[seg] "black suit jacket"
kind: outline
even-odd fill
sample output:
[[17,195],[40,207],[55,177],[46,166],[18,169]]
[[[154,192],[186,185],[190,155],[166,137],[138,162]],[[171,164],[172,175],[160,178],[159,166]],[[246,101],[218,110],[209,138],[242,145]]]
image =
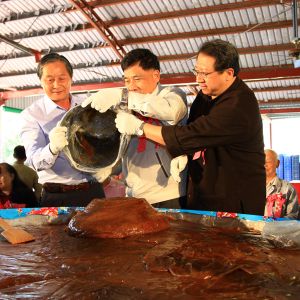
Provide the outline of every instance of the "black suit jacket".
[[[169,152],[175,157],[184,154],[189,154],[189,161],[188,165],[190,178],[188,197],[188,208],[193,209],[234,212],[263,215],[265,202],[265,173],[264,164],[265,160],[263,138],[262,123],[257,101],[254,94],[242,80],[237,77],[231,86],[222,94],[213,100],[200,91],[191,107],[187,126],[173,126],[163,127],[162,134]],[[194,155],[202,151],[199,158],[193,159]]]

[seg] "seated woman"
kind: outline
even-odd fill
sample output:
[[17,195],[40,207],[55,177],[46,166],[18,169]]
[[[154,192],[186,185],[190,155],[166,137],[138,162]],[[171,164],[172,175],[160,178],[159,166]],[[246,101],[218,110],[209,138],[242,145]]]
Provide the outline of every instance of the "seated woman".
[[10,165],[6,163],[0,163],[0,209],[8,208],[25,207],[37,207],[38,205],[34,192],[27,187],[19,178],[15,169]]

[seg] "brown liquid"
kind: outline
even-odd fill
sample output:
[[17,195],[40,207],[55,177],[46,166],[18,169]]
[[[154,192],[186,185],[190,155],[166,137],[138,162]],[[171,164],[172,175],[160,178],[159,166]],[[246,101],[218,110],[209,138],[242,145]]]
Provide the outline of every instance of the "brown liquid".
[[73,217],[69,223],[69,232],[71,235],[87,237],[110,238],[122,238],[135,235],[158,232],[169,228],[169,222],[166,216],[157,212],[145,199],[129,198],[120,197],[111,199],[93,199],[83,212],[79,212]]
[[274,249],[266,242],[261,240],[259,236],[244,235],[235,230],[206,228],[199,224],[188,223],[183,221],[173,221],[170,229],[157,233],[120,239],[74,238],[65,233],[65,226],[29,227],[25,229],[37,237],[35,242],[14,246],[1,239],[0,244],[0,299],[15,297],[17,292],[18,297],[45,299],[49,298],[54,299],[169,299],[299,299],[300,287],[300,250]]

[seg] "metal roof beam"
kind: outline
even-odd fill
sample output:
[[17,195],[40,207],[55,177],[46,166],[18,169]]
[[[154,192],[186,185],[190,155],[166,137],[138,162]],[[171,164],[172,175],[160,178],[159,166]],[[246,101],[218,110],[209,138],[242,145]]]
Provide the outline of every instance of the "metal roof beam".
[[291,21],[287,20],[284,21],[264,23],[260,24],[253,24],[231,27],[218,28],[212,29],[195,31],[187,32],[182,32],[174,34],[167,34],[163,35],[151,36],[139,38],[127,38],[119,41],[121,45],[128,45],[144,43],[162,42],[164,41],[184,39],[206,37],[217,35],[239,34],[245,32],[252,28],[251,31],[273,30],[276,29],[288,28],[291,27]]
[[[279,4],[283,1],[276,0],[270,1],[264,1],[264,2],[252,0],[252,1],[233,3],[217,5],[187,10],[182,10],[173,12],[161,13],[157,14],[157,17],[164,19],[166,19],[171,16],[173,18],[205,14],[214,13],[217,11],[228,11],[234,9],[241,9],[261,6],[273,4]],[[251,24],[247,26],[243,26],[240,30],[244,31],[248,30],[252,26],[257,26],[251,30],[266,30],[266,24],[270,24],[268,28],[269,29],[288,27],[291,27],[290,21],[282,21],[280,22],[276,22],[257,24]],[[15,34],[9,36],[10,39],[18,39],[49,34],[58,33],[60,32],[61,28],[52,28],[38,31],[34,31]],[[64,32],[82,30],[82,29],[87,30],[93,28],[90,24],[79,24],[72,26],[66,26]],[[155,20],[150,17],[152,15],[145,15],[133,18],[128,18],[128,20],[136,20],[132,23],[149,22]],[[106,27],[115,26],[124,25],[129,22],[124,19],[118,19],[108,22],[104,22]],[[128,0],[126,1],[114,1],[120,4],[130,2],[133,0]],[[92,3],[96,2],[89,2],[90,7],[99,7],[100,4],[96,5]],[[127,39],[122,41],[125,44],[132,44],[131,39],[126,43]],[[196,31],[192,37],[201,36],[198,30],[198,34]],[[114,4],[113,1],[106,1],[107,5]],[[160,40],[167,39],[163,36],[160,36]],[[221,29],[215,29],[217,30],[216,34],[218,34]],[[289,3],[290,1],[285,0],[284,3]],[[48,14],[53,14],[51,9]],[[235,28],[238,29],[237,27],[231,29],[236,32]],[[288,22],[288,25],[285,25],[284,22]],[[178,39],[178,34],[174,37]],[[219,7],[219,10],[216,10],[216,7]],[[184,33],[180,33],[180,37]],[[121,23],[119,25],[115,22]],[[276,26],[273,28],[272,26]],[[209,32],[212,30],[208,30]],[[143,41],[139,42],[142,43]]]
[[[113,82],[108,82],[102,81],[104,82],[90,83],[90,82],[78,84],[73,84],[71,88],[71,92],[80,92],[97,90],[105,88],[122,87],[124,86],[124,81],[120,78],[118,81],[117,79]],[[42,88],[40,87],[32,87],[32,88],[24,90],[10,91],[1,92],[1,94],[4,99],[8,99],[21,97],[34,95],[43,94],[44,92]]]
[[299,97],[300,95],[300,86],[298,85],[294,85],[292,86],[282,86],[272,87],[272,86],[264,88],[253,88],[252,91],[257,92],[267,92],[284,91],[294,91],[298,90],[299,92]]
[[[137,2],[141,0],[96,0],[94,1],[90,1],[88,2],[90,7],[95,8],[99,8],[109,6],[122,4],[126,4],[132,2]],[[65,13],[73,12],[78,10],[79,9],[75,7],[71,7],[67,9],[66,9]]]
[[217,12],[222,12],[238,10],[242,10],[246,9],[259,7],[273,5],[279,5],[290,4],[291,1],[285,0],[281,1],[277,0],[268,0],[264,1],[258,0],[250,0],[252,1],[247,1],[232,3],[222,4],[195,8],[183,10],[177,10],[139,16],[112,20],[106,23],[109,27],[118,26],[128,25],[145,22],[152,22],[162,20],[193,16],[209,14],[213,14]]
[[[120,61],[116,61],[102,60],[104,61],[100,61],[91,63],[80,63],[76,65],[73,65],[73,70],[81,69],[85,69],[99,67],[104,67],[102,66],[109,67],[113,67],[118,66],[120,65]],[[17,72],[2,73],[0,74],[0,78],[14,76],[29,75],[36,74],[36,67],[32,66],[34,67],[31,69],[26,70],[22,72],[17,71]]]
[[85,24],[76,24],[63,27],[50,28],[36,31],[37,30],[31,31],[29,31],[21,33],[6,35],[6,37],[11,38],[9,39],[13,40],[36,37],[47,36],[55,34],[59,34],[63,31],[64,33],[67,32],[94,30],[94,28],[91,24],[87,23],[83,23]]
[[[51,5],[51,9],[41,9],[33,11],[28,11],[20,13],[11,13],[11,15],[2,19],[1,20],[2,23],[6,23],[11,21],[15,21],[42,16],[51,15],[58,13],[67,13],[72,12],[78,10],[70,5],[65,6],[63,5]],[[89,5],[94,8],[98,7],[102,7],[120,4],[125,4],[129,2],[133,2],[138,0],[100,0],[96,1],[93,1],[89,2]],[[0,7],[1,9],[1,4]]]
[[[240,54],[245,54],[258,53],[278,51],[287,51],[294,47],[294,44],[291,43],[272,45],[266,45],[244,48],[239,48]],[[53,52],[63,52],[73,50],[86,49],[90,48],[94,48],[93,46],[89,47],[79,46],[82,44],[76,44],[72,49],[68,49],[68,47],[57,48],[49,49]],[[185,58],[185,54],[179,55],[170,55],[170,60],[174,60],[174,59],[178,60],[178,57],[182,56],[182,59],[187,59],[193,57],[198,53],[190,53]],[[4,57],[0,55],[0,60],[9,58],[24,57],[28,55],[16,53],[9,56],[8,54]],[[121,40],[120,43],[124,45],[131,44],[131,40]],[[86,23],[84,31],[85,30],[93,29],[92,25]],[[173,36],[178,40],[178,35],[171,35],[169,39],[174,40]],[[40,51],[43,53],[49,53],[48,49],[44,49]],[[104,44],[99,47],[109,47],[108,43]],[[83,26],[74,30],[83,30]],[[189,36],[184,34],[184,38],[192,38]],[[286,25],[279,22],[280,26]],[[203,31],[199,32],[200,35],[203,34]],[[66,31],[73,31],[71,29]],[[156,42],[164,41],[160,40]],[[164,60],[168,60],[167,58]]]
[[[163,42],[163,41],[183,39],[202,37],[210,36],[212,35],[233,34],[242,33],[246,31],[250,28],[247,24],[243,26],[239,26],[227,28],[219,28],[206,30],[187,32],[183,32],[179,34],[171,34],[155,36],[151,36],[139,38],[128,38],[119,41],[120,45],[128,45],[142,43]],[[34,31],[8,35],[4,36],[12,40],[43,36],[61,33],[62,28],[60,27],[43,30]],[[252,31],[271,30],[276,29],[287,28],[291,27],[290,21],[281,21],[275,22],[264,23],[259,26],[253,27],[258,24],[252,24],[253,26]],[[95,28],[92,25],[87,23],[88,24],[80,24],[67,26],[63,28],[63,32],[73,32],[87,30],[91,30]]]
[[[285,65],[280,67],[264,67],[245,69],[241,69],[240,74],[239,72],[239,77],[246,81],[249,79],[259,79],[268,80],[274,78],[288,79],[289,77],[300,76],[300,68],[298,69],[293,68],[291,65]],[[190,73],[186,73],[180,74],[162,74],[161,79],[161,84],[190,84],[195,82],[195,76]]]
[[[113,20],[105,23],[109,26],[116,26],[125,25],[143,22],[147,22],[164,19],[176,18],[189,16],[215,13],[216,11],[221,12],[252,8],[266,6],[270,5],[291,4],[291,0],[267,0],[262,2],[261,0],[251,0],[251,1],[232,3],[223,4],[184,10],[180,10],[155,14],[150,14],[133,18],[126,18]],[[29,11],[17,14],[18,13],[13,13],[8,17],[4,18],[0,21],[4,23],[6,22],[26,19],[35,17],[39,16],[52,15],[56,13],[68,13],[78,9],[70,6],[57,5],[53,5],[50,9],[44,9],[33,11]],[[131,2],[139,2],[136,0],[100,0],[96,1],[90,1],[89,4],[92,8],[96,8],[114,5],[125,4]]]
[[[71,87],[72,92],[89,91],[94,91],[98,90],[102,88],[115,87],[120,87],[124,86],[122,78],[116,78],[116,81],[113,82],[109,81],[105,81],[99,82],[99,81],[92,83],[93,82],[85,83],[76,83]],[[29,95],[43,93],[43,90],[40,88],[32,88],[34,89],[29,89],[11,92],[3,92],[7,95],[17,97],[17,94],[20,93],[19,96]],[[289,103],[300,102],[300,98],[291,98],[285,99],[279,98],[277,99],[271,99],[267,101],[262,100],[258,100],[258,103],[262,105],[265,104],[265,105],[273,103]],[[269,90],[271,91],[276,91],[285,90],[285,87],[276,87]],[[167,78],[162,77],[162,83],[166,84],[170,83]],[[264,92],[268,90],[262,89],[251,89],[255,92]],[[299,86],[293,86],[289,89],[299,89]],[[187,86],[185,84],[180,86]]]
[[263,100],[258,101],[259,105],[277,104],[281,104],[284,105],[288,104],[299,103],[300,105],[300,98],[287,98],[289,99],[283,98],[279,98],[277,99],[271,99],[267,101],[263,101]]
[[279,109],[274,108],[270,109],[272,108],[268,109],[260,109],[260,113],[263,114],[269,115],[272,114],[285,114],[294,113],[298,113],[300,112],[300,108],[277,108]]
[[[279,91],[277,92],[286,91],[291,91],[291,94],[296,94],[300,96],[300,85],[294,85],[292,86],[288,86],[272,87],[272,86],[265,88],[251,88],[252,91],[256,93],[274,92]],[[264,103],[268,103],[273,100],[258,100],[259,102]],[[295,98],[287,98],[289,99],[284,99],[287,100],[293,101],[293,99]],[[191,95],[195,94],[192,92],[190,92],[186,95]],[[197,87],[197,83],[195,81],[195,85],[192,86]],[[187,87],[187,85],[186,85],[182,85],[180,86]],[[292,92],[294,91],[299,91],[299,92]],[[282,100],[281,98],[280,100]],[[278,101],[277,99],[276,101]]]
[[[55,47],[57,48],[52,47],[48,49],[43,49],[39,52],[43,55],[50,53],[57,52],[61,53],[66,52],[81,50],[94,49],[92,50],[103,48],[107,48],[110,46],[106,43],[100,42],[96,45],[92,43],[80,43],[76,44],[71,47],[64,46],[62,47]],[[22,52],[18,53],[13,53],[10,55],[0,55],[0,60],[12,59],[19,58],[29,57],[31,55],[30,54]]]
[[87,1],[83,0],[68,0],[79,10],[80,10],[85,17],[92,25],[97,31],[103,39],[105,41],[110,45],[113,50],[120,59],[124,56],[125,56],[126,52],[123,47],[116,38],[105,23],[95,11],[93,7],[91,7]]
[[[292,94],[299,94],[300,97],[300,86],[296,85],[292,85],[294,86],[288,86],[272,87],[272,86],[265,88],[251,88],[252,91],[256,93],[272,92],[279,91],[277,92],[286,91],[291,91],[291,95]],[[268,103],[272,100],[257,100],[260,102],[264,103]],[[193,93],[191,91],[190,93],[186,95],[193,95]],[[299,93],[292,92],[293,91],[299,91]],[[291,100],[295,98],[293,98],[289,98],[290,101]],[[185,86],[186,88],[186,85],[182,85]],[[289,100],[288,99],[284,99],[287,100]],[[196,82],[195,85],[196,87]]]
[[272,99],[267,102],[265,102],[259,101],[259,105],[260,111],[263,114],[272,114],[298,112],[300,112],[300,98],[295,98],[291,99]]
[[241,70],[240,77],[243,79],[263,79],[268,80],[272,78],[276,78],[287,79],[290,77],[300,76],[300,68],[295,68],[291,65],[283,65],[281,66],[273,66],[263,67],[244,69]]
[[274,78],[270,78],[266,79],[265,78],[249,79],[244,79],[245,82],[250,82],[248,83],[255,82],[271,81],[275,81],[290,80],[294,79],[295,80],[300,79],[300,74],[297,76],[290,76],[286,78],[279,77]]
[[[253,76],[251,75],[254,73],[256,78],[262,78],[269,80],[272,76],[280,78],[285,77],[292,77],[296,75],[300,77],[300,69],[295,69],[290,66],[286,66],[282,68],[279,68],[272,73],[272,69],[277,69],[273,67],[265,69],[263,68],[242,69],[240,75],[241,78],[246,79]],[[187,85],[195,83],[195,76],[190,73],[185,73],[181,74],[162,74],[161,79],[161,83],[167,85],[182,84]],[[122,78],[114,78],[113,82],[106,81],[107,84],[110,84],[110,88],[111,87],[123,85]],[[78,83],[74,82],[72,89],[75,90],[81,87],[82,85],[87,86],[89,82],[85,83]],[[23,92],[27,95],[31,95],[36,93],[35,88],[34,90],[30,89],[25,89],[27,90],[21,91],[17,91],[22,93]],[[93,83],[93,88],[98,89],[102,88],[103,82]],[[9,94],[11,98],[14,92],[5,92]]]
[[125,4],[132,2],[138,2],[141,0],[93,0],[95,1],[90,1],[89,4],[91,7],[96,8],[108,6],[114,5]]
[[[238,48],[239,55],[244,55],[248,54],[261,53],[271,52],[282,51],[287,51],[291,49],[291,47],[295,46],[291,43],[284,43],[286,44],[270,45],[266,45],[251,47],[242,48]],[[164,61],[183,60],[190,59],[197,56],[198,52],[193,52],[195,53],[186,53],[182,54],[168,55],[159,57],[160,61]]]
[[1,35],[0,36],[0,41],[4,42],[4,43],[8,44],[13,47],[19,49],[21,51],[34,56],[36,62],[39,62],[41,58],[41,52],[24,46],[9,39]]
[[[244,69],[241,73],[242,78],[250,80],[253,79],[257,80],[258,79],[265,78],[263,79],[270,78],[289,77],[300,76],[300,68],[293,68],[292,65],[283,65],[279,66],[268,66],[256,68]],[[100,62],[92,63],[82,63],[73,66],[73,69],[78,69],[103,66],[110,67],[120,66],[120,60],[111,61],[105,60]],[[181,60],[185,60],[190,59],[196,55],[196,53],[189,54],[161,56],[159,58],[160,62],[166,61]],[[35,67],[21,72],[9,72],[0,74],[0,78],[3,77],[15,76],[27,74],[32,74],[36,73]],[[246,49],[244,54],[251,53],[249,49],[252,48],[244,48]],[[243,52],[243,48],[238,48],[239,53]],[[271,51],[271,48],[268,46],[265,47]],[[191,74],[190,72],[185,74]]]
[[[28,11],[20,13],[17,13],[13,12],[8,16],[1,19],[2,24],[3,23],[6,23],[12,21],[16,21],[31,18],[35,18],[39,16],[51,15],[56,13],[60,13],[66,10],[69,7],[66,7],[62,5],[51,5],[51,9],[41,9],[33,11]],[[1,9],[1,4],[0,7]]]

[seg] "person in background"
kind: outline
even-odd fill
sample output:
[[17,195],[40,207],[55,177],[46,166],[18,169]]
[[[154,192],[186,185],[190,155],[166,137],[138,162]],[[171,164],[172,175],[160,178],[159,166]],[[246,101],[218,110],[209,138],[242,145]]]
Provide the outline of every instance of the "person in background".
[[95,180],[90,174],[78,171],[72,167],[66,157],[62,152],[63,149],[68,143],[66,136],[67,128],[57,125],[67,111],[77,105],[81,104],[82,100],[70,94],[73,71],[71,64],[65,57],[56,53],[52,53],[43,57],[37,67],[37,74],[40,79],[43,89],[46,95],[32,104],[21,113],[23,119],[23,123],[21,133],[21,139],[25,147],[28,159],[28,163],[38,172],[39,180],[43,185],[43,190],[41,200],[41,206],[86,206],[93,198],[104,198],[103,186]]
[[27,186],[24,182],[20,180],[16,171],[10,164],[4,163],[0,163],[0,209],[22,207],[38,207],[38,205],[34,192],[29,188]]
[[278,156],[276,152],[270,149],[265,149],[265,159],[266,181],[266,202],[265,211],[264,215],[268,217],[285,217],[291,219],[297,219],[299,211],[298,197],[296,191],[292,185],[288,182],[282,179],[277,176],[276,171],[280,163]]
[[[128,109],[132,110],[135,116],[145,124],[158,124],[162,125],[184,124],[187,113],[186,96],[184,92],[177,88],[171,87],[163,87],[159,84],[160,78],[160,65],[157,56],[147,49],[135,49],[126,54],[121,63],[124,74],[125,89],[118,88],[101,90],[84,101],[82,106],[86,107],[89,103],[94,108],[100,112],[104,112],[111,108],[116,106],[121,102],[128,102]],[[142,132],[142,128],[137,128],[137,136],[132,137],[128,148],[122,162],[122,170],[126,186],[126,195],[130,197],[144,198],[151,204],[156,207],[177,208],[184,204],[186,192],[186,172],[178,173],[176,167],[170,165],[172,158],[165,148],[156,143],[149,140],[138,132]]]
[[[198,53],[194,71],[201,90],[198,94],[191,107],[187,125],[160,126],[146,123],[132,115],[125,112],[119,112],[116,119],[116,126],[121,133],[136,134],[138,128],[142,128],[146,138],[166,146],[168,151],[176,161],[188,156],[189,183],[187,208],[203,210],[264,215],[265,185],[264,150],[262,124],[257,101],[253,92],[238,76],[239,70],[239,56],[236,48],[227,41],[219,40],[213,40],[203,44]],[[179,170],[183,167],[176,163]]]
[[17,172],[19,177],[29,188],[35,192],[36,200],[40,200],[42,188],[42,185],[38,183],[38,176],[36,171],[29,167],[24,164],[27,158],[24,146],[20,145],[19,145],[14,148],[14,152],[13,155],[16,160],[13,166]]

